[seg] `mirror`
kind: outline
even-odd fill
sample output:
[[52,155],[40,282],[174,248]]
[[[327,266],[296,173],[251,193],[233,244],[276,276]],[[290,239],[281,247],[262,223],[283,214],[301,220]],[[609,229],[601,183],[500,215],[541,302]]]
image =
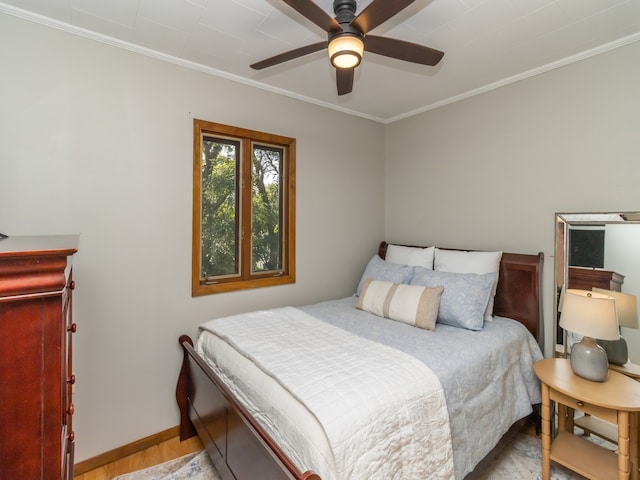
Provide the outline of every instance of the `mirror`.
[[[640,212],[609,212],[605,213],[556,213],[555,282],[556,319],[554,332],[555,336],[556,354],[566,355],[568,344],[572,343],[571,335],[558,326],[563,287],[590,290],[595,287],[634,295],[640,298]],[[621,327],[621,334],[627,342],[630,362],[640,365],[640,329]]]

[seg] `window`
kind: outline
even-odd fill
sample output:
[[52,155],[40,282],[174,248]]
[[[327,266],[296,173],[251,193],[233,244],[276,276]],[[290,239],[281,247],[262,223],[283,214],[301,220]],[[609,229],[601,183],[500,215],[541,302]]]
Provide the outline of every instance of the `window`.
[[295,279],[295,139],[194,119],[193,241],[192,276],[192,296],[258,287],[292,283]]

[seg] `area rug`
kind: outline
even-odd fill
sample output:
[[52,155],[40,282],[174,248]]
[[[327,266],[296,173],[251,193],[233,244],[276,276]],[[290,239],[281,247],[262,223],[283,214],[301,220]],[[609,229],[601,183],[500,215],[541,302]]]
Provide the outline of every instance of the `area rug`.
[[[541,480],[541,439],[516,431],[506,435],[496,447],[465,480]],[[202,451],[185,456],[174,460],[139,471],[118,476],[113,480],[220,480],[206,452]],[[559,465],[552,463],[551,468],[551,480],[581,480],[585,478]],[[604,446],[615,450],[615,445],[599,440],[593,436],[589,438]]]
[[167,462],[134,472],[121,475],[113,478],[116,480],[216,480],[220,480],[207,453],[204,450],[199,452],[193,453]]
[[[512,480],[516,479],[527,480],[541,480],[541,439],[536,437],[518,432],[507,434],[496,447],[465,480]],[[584,480],[584,477],[558,464],[551,462],[550,474],[551,480]],[[588,439],[606,448],[615,449],[616,446],[591,435]]]

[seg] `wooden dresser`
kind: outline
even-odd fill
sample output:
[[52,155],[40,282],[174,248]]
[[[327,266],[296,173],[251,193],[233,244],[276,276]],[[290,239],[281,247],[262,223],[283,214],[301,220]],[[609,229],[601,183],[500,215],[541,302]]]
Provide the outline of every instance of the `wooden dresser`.
[[590,290],[594,287],[620,292],[625,277],[617,272],[587,268],[569,267],[568,272],[568,288],[586,290]]
[[72,334],[77,329],[72,319],[72,255],[76,252],[79,238],[75,235],[61,236],[34,236],[12,237],[0,240],[0,479],[49,480],[71,480],[73,476],[73,456],[74,448],[72,388],[75,378],[72,372]]

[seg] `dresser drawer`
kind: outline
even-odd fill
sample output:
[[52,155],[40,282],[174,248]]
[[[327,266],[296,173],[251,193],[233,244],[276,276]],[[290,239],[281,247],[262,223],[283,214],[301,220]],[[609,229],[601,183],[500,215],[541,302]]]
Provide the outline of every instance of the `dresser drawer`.
[[578,400],[575,399],[556,390],[552,389],[550,391],[550,399],[561,404],[574,409],[597,417],[612,423],[617,423],[617,412],[614,410],[602,407]]

